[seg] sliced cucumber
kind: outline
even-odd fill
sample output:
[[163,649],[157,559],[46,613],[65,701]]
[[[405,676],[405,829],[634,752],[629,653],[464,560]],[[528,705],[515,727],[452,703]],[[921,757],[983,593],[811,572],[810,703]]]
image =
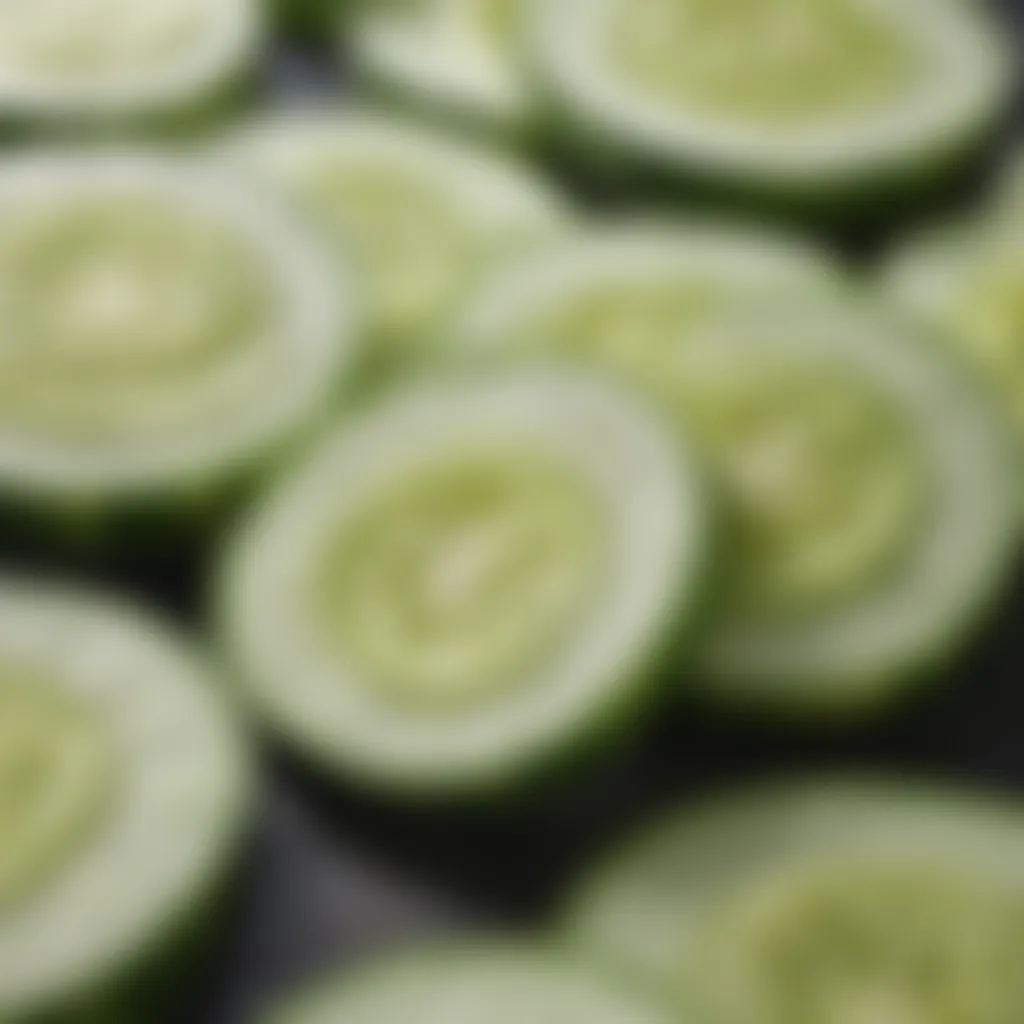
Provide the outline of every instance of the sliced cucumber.
[[629,992],[571,955],[485,941],[464,949],[447,949],[395,956],[306,994],[266,1018],[269,1024],[451,1024],[484,1021],[493,1024],[667,1024],[671,1018],[639,995]]
[[346,278],[304,226],[258,191],[244,188],[234,178],[199,163],[121,149],[10,158],[0,173],[0,495],[56,514],[100,520],[136,505],[168,506],[211,499],[257,469],[330,403],[355,353]]
[[784,787],[670,821],[590,882],[571,916],[571,931],[591,952],[634,973],[675,1002],[680,1011],[723,1024],[879,1024],[898,1021],[919,1024],[987,1024],[1022,1019],[1024,999],[1019,970],[1024,919],[1024,816],[1016,807],[901,784],[842,780]]
[[224,568],[221,605],[224,634],[249,698],[276,729],[326,770],[413,795],[458,796],[510,788],[629,714],[648,692],[668,642],[677,643],[699,596],[708,539],[703,495],[686,452],[644,407],[605,383],[559,369],[521,368],[498,377],[437,380],[409,385],[340,429],[277,491],[235,543]]
[[882,285],[888,297],[978,369],[1018,430],[1024,437],[1024,239],[1024,208],[1008,188],[991,214],[973,223],[949,226],[933,231],[898,250],[884,269]]
[[0,582],[0,1020],[88,1020],[87,1010],[105,1003],[127,976],[187,933],[214,900],[248,815],[248,759],[206,666],[160,623],[144,613],[90,593],[8,579]]
[[195,112],[223,94],[251,71],[260,55],[263,34],[262,13],[257,0],[0,0],[0,121],[33,122],[136,122]]
[[296,198],[326,223],[363,278],[375,355],[386,365],[420,355],[438,321],[460,300],[485,268],[564,229],[565,210],[552,191],[530,173],[484,151],[385,117],[342,112],[282,118],[255,125],[228,148],[242,166]]
[[693,175],[790,200],[836,200],[941,169],[973,146],[1006,108],[1012,92],[1011,47],[980,5],[944,0],[922,4],[909,0],[624,0],[557,0],[532,6],[530,38],[537,68],[555,105],[578,134],[583,148],[599,149],[671,174]]
[[525,127],[532,113],[532,99],[519,63],[518,40],[526,4],[523,0],[402,0],[369,5],[356,15],[350,41],[354,59],[364,76],[418,106],[435,107],[484,125],[516,130]]
[[695,260],[690,281],[664,271],[672,264],[587,250],[581,244],[572,260],[550,256],[505,274],[477,297],[456,332],[458,353],[480,356],[535,349],[559,352],[612,369],[665,404],[702,445],[723,492],[733,535],[720,603],[700,660],[710,694],[792,711],[867,711],[953,652],[997,595],[1018,545],[1017,500],[1012,444],[967,374],[888,318],[847,297],[814,295],[814,275],[747,249],[716,260],[736,275],[735,304],[744,287],[741,270],[775,292],[775,300],[754,299],[751,307],[723,311],[724,279],[715,282],[716,259]]

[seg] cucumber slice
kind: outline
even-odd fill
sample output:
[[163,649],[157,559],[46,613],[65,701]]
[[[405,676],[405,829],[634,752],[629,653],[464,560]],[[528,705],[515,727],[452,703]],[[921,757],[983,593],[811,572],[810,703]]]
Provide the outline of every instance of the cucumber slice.
[[249,762],[208,670],[169,630],[149,615],[97,595],[7,578],[0,583],[0,1018],[5,1021],[86,1018],[87,1008],[100,1005],[129,975],[187,933],[216,895],[249,814]]
[[[710,695],[786,711],[843,712],[872,709],[954,652],[996,597],[1017,551],[1019,514],[1013,448],[1001,424],[965,374],[889,318],[848,298],[815,296],[806,274],[801,299],[798,279],[774,287],[776,298],[725,312],[714,292],[662,279],[632,258],[609,271],[607,252],[587,257],[582,245],[575,260],[550,259],[506,274],[477,298],[457,331],[456,352],[476,356],[536,349],[555,351],[613,370],[667,406],[681,426],[699,441],[719,482],[733,536],[717,614],[708,631],[700,662]],[[710,257],[697,265],[710,276],[716,265]],[[767,261],[774,273],[784,279],[782,262]]]
[[1024,224],[1024,206],[1007,190],[992,213],[973,223],[945,226],[899,248],[883,270],[882,287],[887,297],[975,367],[1019,433],[1024,437],[1024,374],[1021,361],[1024,350],[1024,250],[1020,229]]
[[350,41],[353,58],[364,77],[418,106],[433,107],[482,125],[514,130],[525,128],[532,115],[532,98],[519,66],[517,42],[526,5],[524,0],[411,0],[366,6],[356,15]]
[[163,510],[210,500],[262,466],[330,403],[355,354],[346,279],[323,246],[285,211],[224,173],[197,162],[120,149],[13,157],[0,171],[0,494],[56,515],[100,521],[140,505]]
[[217,99],[254,69],[263,44],[262,11],[256,0],[0,0],[0,121],[31,122],[142,122],[195,112]]
[[610,385],[566,370],[523,367],[504,375],[413,383],[342,427],[278,490],[236,541],[223,570],[220,607],[224,636],[249,699],[283,736],[324,769],[402,794],[455,797],[514,788],[551,762],[628,717],[650,690],[660,661],[695,611],[708,543],[703,494],[687,453],[649,412]]
[[880,1024],[890,1022],[987,1024],[1022,1019],[1024,996],[1018,969],[1024,925],[1024,819],[1018,808],[901,783],[832,781],[782,787],[669,821],[587,885],[571,916],[571,931],[587,949],[643,979],[697,1019],[733,1024]]
[[385,367],[420,354],[438,321],[465,295],[485,268],[564,229],[566,217],[562,204],[546,186],[526,170],[461,142],[377,115],[340,113],[286,117],[254,125],[228,148],[240,165],[298,200],[327,225],[360,274],[367,299],[373,352]]
[[465,949],[444,949],[394,956],[301,996],[266,1018],[269,1024],[443,1024],[486,1020],[490,1024],[543,1024],[669,1024],[670,1018],[644,998],[626,990],[572,956],[487,941]]
[[577,130],[582,148],[600,149],[673,175],[695,176],[792,201],[837,201],[939,170],[971,148],[1007,107],[1012,93],[1013,61],[1009,44],[980,5],[944,0],[922,4],[907,0],[658,0],[557,0],[532,6],[531,46],[541,78],[555,106]]

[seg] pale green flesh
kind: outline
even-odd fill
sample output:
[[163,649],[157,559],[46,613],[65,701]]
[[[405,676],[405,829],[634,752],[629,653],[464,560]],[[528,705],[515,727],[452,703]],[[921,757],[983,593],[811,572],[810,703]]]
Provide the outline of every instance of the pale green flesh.
[[978,871],[953,862],[944,865],[941,849],[933,855],[847,858],[841,854],[820,864],[798,862],[740,887],[711,912],[689,976],[699,978],[709,1005],[729,1024],[1006,1024],[1024,1013],[1023,991],[1017,979],[1024,929],[1024,902]]
[[319,563],[313,598],[325,638],[377,685],[397,699],[450,707],[493,697],[493,691],[527,675],[577,622],[599,582],[602,526],[593,495],[550,457],[524,448],[470,450],[396,478],[370,495],[330,540]]
[[499,53],[514,53],[514,41],[525,6],[524,0],[476,0],[474,7],[478,23],[486,39]]
[[323,217],[341,242],[344,253],[353,259],[367,294],[368,311],[378,341],[400,346],[423,342],[421,334],[461,294],[477,260],[486,255],[486,246],[458,201],[433,182],[383,161],[350,159],[326,160],[301,172],[292,187]]
[[4,229],[0,237],[0,420],[5,428],[78,440],[85,438],[116,439],[168,435],[243,408],[255,390],[271,387],[283,358],[272,346],[274,283],[247,243],[208,214],[139,193],[112,190],[92,197],[70,197],[3,210]]
[[201,0],[0,0],[0,78],[6,70],[61,82],[80,80],[100,81],[128,74],[152,73],[153,68],[186,58],[201,41],[208,17]]
[[100,825],[114,792],[114,755],[104,730],[94,714],[66,697],[45,680],[38,679],[15,667],[0,668],[0,911],[26,897]]
[[916,444],[900,415],[865,377],[822,361],[789,360],[749,345],[719,348],[719,338],[698,339],[691,329],[713,302],[710,292],[668,283],[605,288],[564,299],[556,308],[515,327],[515,338],[505,339],[507,345],[555,349],[609,368],[656,395],[702,443],[728,498],[727,512],[734,520],[729,598],[738,613],[770,618],[819,609],[867,587],[896,565],[913,540],[927,501],[926,475]]
[[862,110],[879,110],[903,92],[914,80],[914,56],[886,19],[859,0],[642,0],[617,3],[605,33],[610,60],[632,82],[662,102],[754,124],[806,124]]

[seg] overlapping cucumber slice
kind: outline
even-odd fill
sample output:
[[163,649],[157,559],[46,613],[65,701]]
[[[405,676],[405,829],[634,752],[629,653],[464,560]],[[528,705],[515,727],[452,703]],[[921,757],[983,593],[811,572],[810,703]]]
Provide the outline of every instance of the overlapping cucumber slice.
[[981,5],[945,0],[924,5],[908,0],[608,0],[555,0],[533,5],[531,37],[537,67],[554,102],[579,135],[581,144],[669,174],[701,177],[790,201],[837,201],[941,170],[972,147],[1005,107],[1011,91],[1011,57],[1002,33]]
[[260,469],[333,401],[355,355],[347,280],[325,247],[293,216],[261,193],[202,163],[133,150],[98,150],[15,156],[0,171],[0,494],[48,514],[73,520],[81,512],[96,524],[136,506],[158,513],[211,500]]
[[571,917],[572,933],[593,953],[636,974],[675,1002],[679,1009],[722,1024],[755,1024],[912,1022],[922,1024],[993,1024],[1018,1019],[1024,1011],[1024,992],[1018,969],[1024,926],[1024,818],[1016,807],[897,783],[830,781],[784,786],[671,820],[603,871],[586,888]]
[[466,796],[512,789],[614,725],[624,730],[658,676],[668,645],[678,646],[701,593],[708,541],[703,491],[685,447],[641,405],[612,385],[568,370],[522,367],[504,374],[430,379],[399,389],[329,437],[274,494],[233,545],[223,570],[220,601],[223,632],[249,700],[282,736],[327,771],[403,795]]
[[401,0],[396,2],[367,5],[352,18],[345,17],[345,36],[359,69],[367,78],[419,107],[431,107],[483,125],[508,130],[524,130],[532,115],[532,100],[519,54],[523,18],[528,4],[523,0]]
[[300,996],[267,1017],[267,1024],[453,1024],[457,1021],[487,1021],[491,1024],[521,1024],[525,1021],[565,1024],[667,1024],[675,1019],[641,995],[628,990],[567,952],[538,950],[485,940],[469,948],[446,948],[390,957],[380,964],[357,971]]
[[731,527],[718,609],[699,660],[711,695],[785,711],[841,712],[871,709],[923,674],[942,667],[998,594],[1017,547],[1017,500],[1012,442],[971,377],[897,322],[840,292],[822,268],[763,249],[723,245],[693,244],[688,269],[678,256],[581,244],[572,252],[506,271],[471,303],[456,333],[455,350],[463,356],[491,357],[539,349],[601,366],[621,376],[670,410],[681,428],[699,441],[722,492],[724,514]]
[[1013,180],[987,211],[973,222],[947,225],[898,248],[883,270],[882,287],[887,296],[965,360],[991,388],[994,402],[1001,406],[1018,431],[1024,432],[1024,235],[1024,191]]
[[31,124],[138,123],[196,114],[245,78],[261,53],[263,15],[258,0],[32,0],[1,0],[0,5],[0,120]]
[[384,367],[420,359],[438,323],[465,296],[484,269],[563,230],[567,214],[553,191],[530,173],[484,151],[386,116],[341,112],[285,117],[254,125],[227,147],[233,160],[298,200],[325,223],[356,270],[364,293],[374,356]]
[[116,1005],[122,989],[137,972],[186,940],[218,895],[248,815],[249,767],[245,751],[216,687],[215,675],[178,637],[148,614],[95,594],[9,579],[0,580],[0,1017],[5,1021],[86,1021]]

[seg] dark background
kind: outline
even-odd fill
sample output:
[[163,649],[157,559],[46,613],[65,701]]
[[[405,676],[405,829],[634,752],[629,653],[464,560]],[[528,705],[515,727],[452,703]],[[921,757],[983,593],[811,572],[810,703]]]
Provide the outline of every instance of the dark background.
[[[264,796],[255,835],[240,882],[215,939],[191,1006],[176,1014],[183,1024],[247,1024],[282,991],[375,951],[454,929],[542,926],[581,867],[658,810],[708,796],[732,785],[796,771],[835,767],[912,773],[1024,791],[1024,669],[1017,623],[1024,625],[1024,572],[1003,616],[949,678],[882,722],[823,733],[726,720],[696,707],[667,708],[642,738],[591,773],[537,799],[495,813],[416,810],[380,804],[353,793],[329,791],[271,749],[264,754]],[[267,76],[273,92],[293,100],[341,91],[341,80],[315,48],[296,45],[282,51]],[[169,605],[178,617],[196,618],[198,572],[195,566],[164,573],[130,574],[117,582]],[[860,252],[897,230],[891,222],[882,229],[847,230],[837,241]],[[1002,4],[1007,26],[1024,46],[1024,0]],[[988,172],[983,167],[975,179],[943,199],[950,208],[966,203]]]

